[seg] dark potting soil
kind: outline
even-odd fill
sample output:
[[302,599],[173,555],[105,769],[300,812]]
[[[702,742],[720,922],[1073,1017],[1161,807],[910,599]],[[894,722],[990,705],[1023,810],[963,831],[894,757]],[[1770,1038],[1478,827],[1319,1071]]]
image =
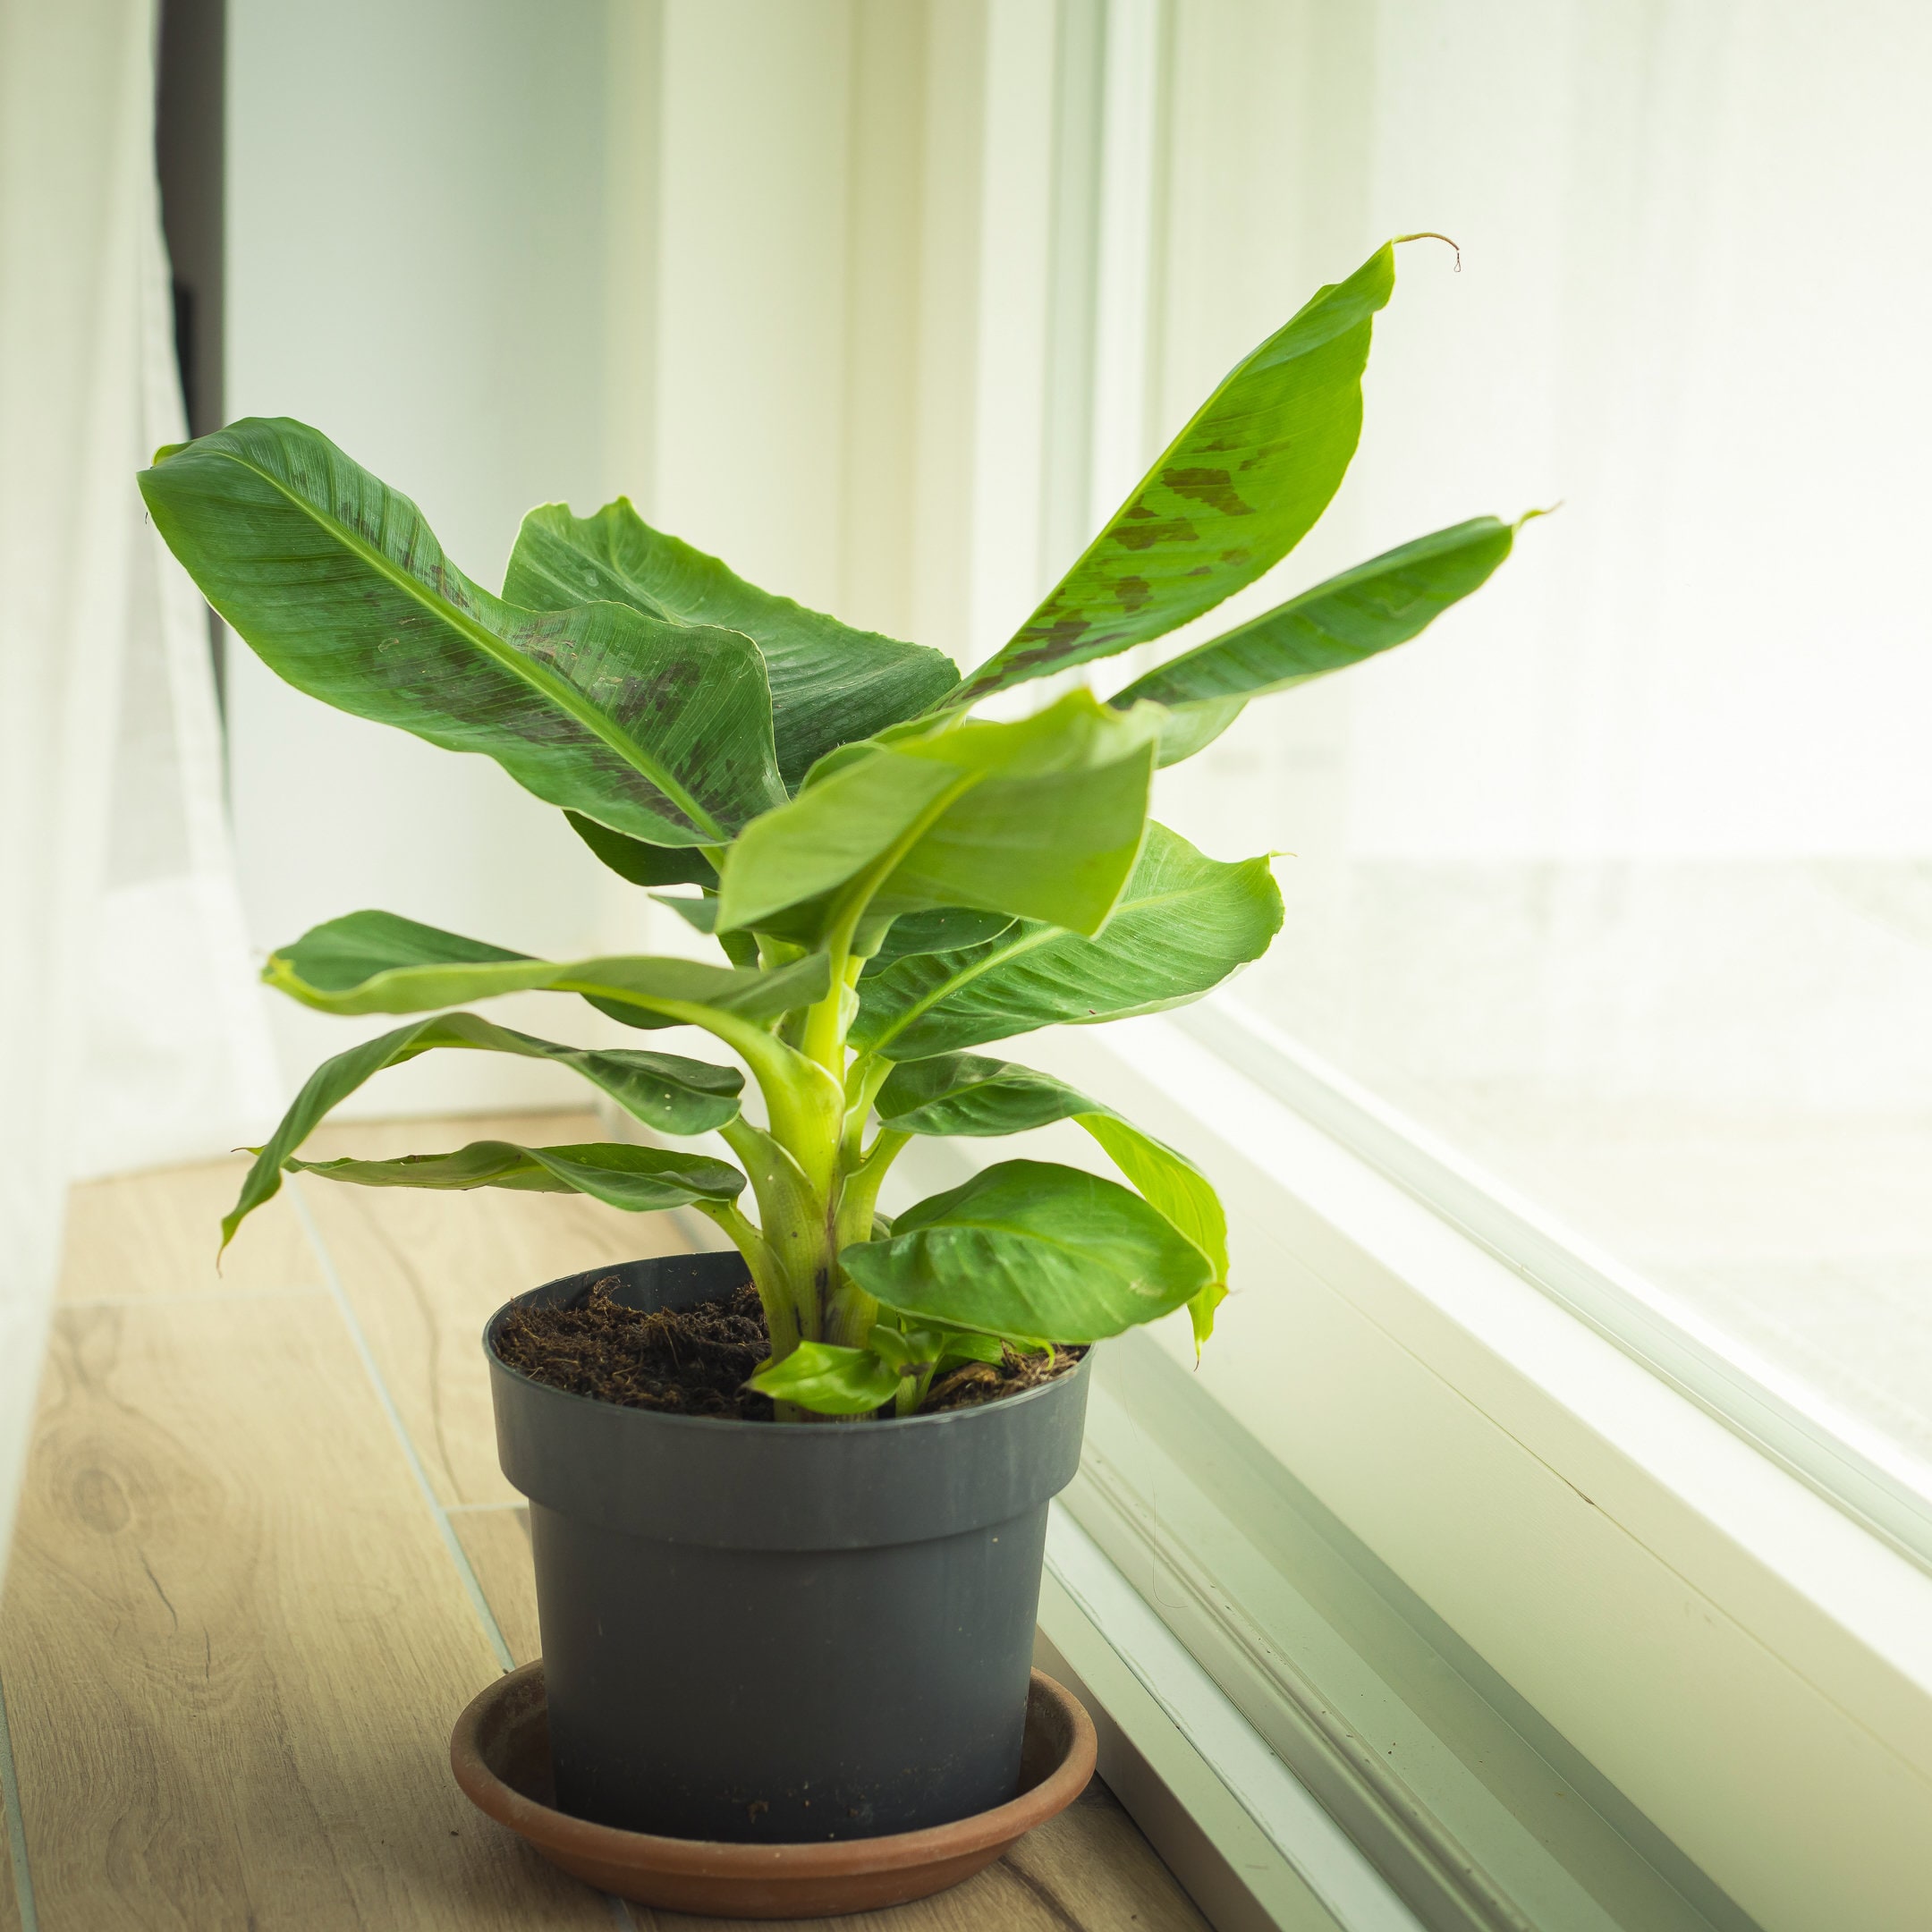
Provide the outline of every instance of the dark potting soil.
[[[504,1362],[542,1384],[618,1404],[700,1417],[756,1420],[774,1420],[773,1402],[741,1385],[769,1355],[768,1330],[756,1291],[748,1284],[723,1300],[648,1313],[623,1305],[613,1298],[615,1276],[596,1283],[574,1306],[513,1309],[496,1330],[495,1351]],[[1075,1367],[1085,1350],[1057,1349],[1039,1356],[1021,1355],[1008,1348],[998,1365],[970,1363],[936,1379],[919,1413],[927,1414],[976,1406],[1040,1385]]]

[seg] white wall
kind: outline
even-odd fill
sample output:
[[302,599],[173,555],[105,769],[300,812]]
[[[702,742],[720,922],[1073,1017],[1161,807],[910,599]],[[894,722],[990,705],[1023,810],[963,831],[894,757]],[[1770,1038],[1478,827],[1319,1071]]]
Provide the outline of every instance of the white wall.
[[[494,586],[526,508],[559,498],[585,512],[622,489],[649,516],[766,585],[862,624],[978,657],[1024,618],[1051,574],[1042,547],[1057,92],[1057,9],[1026,0],[359,0],[325,9],[230,0],[228,409],[301,417],[418,502],[456,560]],[[689,931],[595,865],[560,819],[484,759],[456,757],[331,711],[283,685],[231,640],[229,726],[234,816],[252,937],[265,950],[335,914],[374,904],[527,951],[564,956],[613,945],[690,946]],[[449,1054],[387,1074],[351,1107],[376,1114],[542,1104],[581,1091],[551,1070]],[[336,1021],[275,1003],[287,1081],[381,1022]],[[584,1039],[611,1030],[586,1009],[537,996],[492,1008],[534,1030]]]
[[[538,8],[515,0],[348,0],[324,8],[230,0],[227,394],[230,414],[290,414],[313,424],[419,504],[452,555],[487,585],[497,586],[522,513],[546,499],[601,500],[605,9],[589,0]],[[279,682],[233,640],[229,644],[229,732],[234,823],[252,938],[266,950],[328,917],[373,904],[531,952],[579,952],[593,940],[599,870],[560,818],[484,758],[456,756],[327,708]],[[389,1075],[367,1101],[375,1108],[491,1105],[568,1091],[542,1070],[448,1054]],[[356,1028],[275,1001],[277,1031],[291,1080],[351,1041]]]

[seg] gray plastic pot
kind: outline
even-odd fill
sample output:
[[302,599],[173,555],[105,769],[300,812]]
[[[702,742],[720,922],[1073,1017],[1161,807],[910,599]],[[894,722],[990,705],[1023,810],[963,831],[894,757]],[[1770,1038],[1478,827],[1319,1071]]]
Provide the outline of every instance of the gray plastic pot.
[[1089,1364],[1037,1390],[970,1410],[883,1422],[792,1425],[680,1417],[598,1402],[540,1385],[499,1360],[492,1338],[509,1307],[568,1304],[614,1275],[616,1300],[635,1308],[684,1307],[730,1294],[748,1279],[742,1259],[732,1253],[652,1259],[582,1272],[519,1296],[485,1326],[502,1469],[529,1500],[558,1807],[593,1822],[667,1835],[742,1843],[843,1839],[925,1828],[979,1813],[1016,1795],[1048,1500],[1072,1479],[1080,1457]]

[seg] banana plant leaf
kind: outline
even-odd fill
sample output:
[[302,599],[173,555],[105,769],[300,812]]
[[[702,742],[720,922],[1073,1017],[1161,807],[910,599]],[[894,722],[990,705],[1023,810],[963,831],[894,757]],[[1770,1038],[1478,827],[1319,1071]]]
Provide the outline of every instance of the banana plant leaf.
[[1479,589],[1510,554],[1517,526],[1481,516],[1417,539],[1329,580],[1230,632],[1183,654],[1130,683],[1109,701],[1123,709],[1147,699],[1166,708],[1158,760],[1165,767],[1193,754],[1228,726],[1252,698],[1292,687],[1378,654],[1415,637],[1445,609]]
[[1151,822],[1132,877],[1104,928],[1091,938],[1035,921],[1018,921],[995,939],[962,951],[907,958],[860,984],[860,1012],[850,1036],[856,1046],[894,1061],[915,1061],[1059,1023],[1092,1023],[1163,1010],[1196,999],[1264,952],[1283,920],[1282,899],[1264,858],[1233,864],[1210,860],[1169,829]]
[[457,1191],[485,1187],[552,1193],[580,1193],[627,1211],[651,1212],[682,1206],[730,1203],[745,1186],[745,1177],[730,1165],[694,1155],[619,1143],[597,1143],[530,1148],[503,1140],[481,1140],[449,1153],[365,1161],[350,1157],[311,1163],[291,1157],[285,1168],[359,1185]]
[[1306,535],[1335,494],[1357,446],[1362,416],[1361,385],[1375,314],[1385,305],[1394,289],[1394,243],[1385,245],[1343,283],[1324,286],[1293,318],[1232,371],[1167,448],[1091,545],[1008,644],[945,701],[958,704],[1149,641],[1197,617],[1268,571]]
[[564,505],[544,505],[526,516],[509,564],[503,594],[508,602],[532,610],[561,609],[595,600],[609,600],[676,623],[720,627],[749,636],[763,655],[769,682],[778,767],[786,785],[795,787],[818,758],[843,742],[866,738],[942,700],[958,682],[957,667],[942,652],[855,629],[741,580],[720,561],[647,525],[626,499],[621,497],[589,518],[575,518]]
[[[717,896],[713,893],[699,897],[653,891],[651,899],[673,911],[694,930],[716,939],[733,966],[748,969],[757,968],[760,957],[758,941],[750,934],[734,932],[719,933],[716,928]],[[630,1017],[621,1012],[615,1016],[623,1019]]]
[[326,923],[270,955],[263,979],[306,1005],[336,1013],[411,1013],[529,988],[574,993],[704,1026],[713,1016],[753,1022],[769,1021],[823,996],[829,983],[827,960],[820,953],[769,972],[716,966],[683,959],[621,956],[561,962],[537,960],[381,911],[360,911]]
[[631,883],[648,887],[692,883],[713,888],[717,885],[716,869],[702,851],[691,846],[672,847],[655,845],[614,831],[577,812],[566,811],[565,819],[602,863]]
[[766,1361],[746,1382],[749,1386],[777,1401],[789,1401],[822,1414],[855,1416],[869,1414],[894,1400],[901,1380],[900,1371],[871,1350],[804,1340],[779,1361]]
[[536,795],[655,844],[714,845],[786,796],[778,771],[765,663],[755,643],[734,630],[674,623],[609,601],[533,613],[496,599],[450,563],[414,504],[357,465],[318,432],[291,419],[248,419],[199,440],[163,450],[139,481],[155,523],[212,605],[280,677],[335,706],[453,750],[487,754]]
[[1143,1197],[1208,1258],[1214,1278],[1188,1302],[1198,1351],[1212,1333],[1215,1309],[1227,1292],[1227,1232],[1224,1210],[1209,1182],[1190,1160],[1106,1106],[1053,1077],[1008,1062],[962,1053],[896,1065],[876,1098],[879,1120],[888,1129],[921,1135],[997,1138],[1072,1119],[1095,1139]]
[[723,1125],[737,1115],[744,1076],[738,1071],[675,1055],[631,1049],[580,1049],[559,1045],[500,1026],[472,1013],[456,1013],[411,1023],[334,1056],[313,1072],[246,1174],[237,1201],[222,1224],[222,1248],[226,1249],[245,1216],[278,1192],[284,1165],[328,1113],[377,1073],[438,1048],[490,1051],[551,1061],[578,1072],[640,1122],[662,1132],[695,1135]]
[[1114,1182],[1055,1164],[1013,1160],[988,1168],[962,1186],[921,1201],[897,1217],[888,1239],[848,1246],[839,1258],[848,1275],[883,1304],[904,1315],[997,1335],[1071,1343],[1090,1343],[1173,1311],[1208,1287],[1213,1268],[1207,1257],[1146,1200]]
[[925,912],[903,915],[894,919],[877,952],[866,963],[865,972],[876,974],[902,958],[917,954],[957,952],[996,937],[1014,922],[1010,916],[955,907],[942,907]]
[[877,919],[951,906],[1033,919],[1089,934],[1103,923],[1129,877],[1141,841],[1160,713],[1114,710],[1077,690],[1035,716],[1011,724],[955,719],[917,736],[901,736],[819,776],[789,805],[756,820],[732,846],[722,870],[719,928],[770,928],[775,919],[809,906],[816,929],[861,905]]
[[996,1366],[1004,1359],[1004,1347],[998,1337],[922,1325],[895,1326],[890,1318],[880,1318],[868,1335],[867,1348],[901,1373],[916,1372],[930,1368],[936,1370],[972,1360]]

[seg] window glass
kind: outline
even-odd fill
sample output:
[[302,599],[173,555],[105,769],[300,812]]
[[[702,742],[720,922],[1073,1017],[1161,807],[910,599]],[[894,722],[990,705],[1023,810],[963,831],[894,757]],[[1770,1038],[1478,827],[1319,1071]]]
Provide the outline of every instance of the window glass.
[[1362,454],[1326,524],[1262,589],[1217,614],[1217,629],[1357,559],[1469,515],[1558,504],[1485,590],[1389,658],[1257,707],[1208,752],[1163,778],[1163,816],[1224,857],[1276,847],[1289,921],[1276,949],[1226,996],[1285,1030],[1644,1276],[1659,1301],[1720,1326],[1740,1360],[1800,1380],[1817,1412],[1880,1432],[1932,1495],[1932,616],[1919,572],[1932,521],[1932,361],[1923,347],[1932,292],[1922,187],[1932,169],[1932,9],[1890,4],[1505,4],[1497,0],[1388,0],[1360,9],[1183,4],[1174,10],[1156,395],[1164,429],[1261,333],[1389,233],[1440,227],[1462,246],[1406,245],[1370,365]]

